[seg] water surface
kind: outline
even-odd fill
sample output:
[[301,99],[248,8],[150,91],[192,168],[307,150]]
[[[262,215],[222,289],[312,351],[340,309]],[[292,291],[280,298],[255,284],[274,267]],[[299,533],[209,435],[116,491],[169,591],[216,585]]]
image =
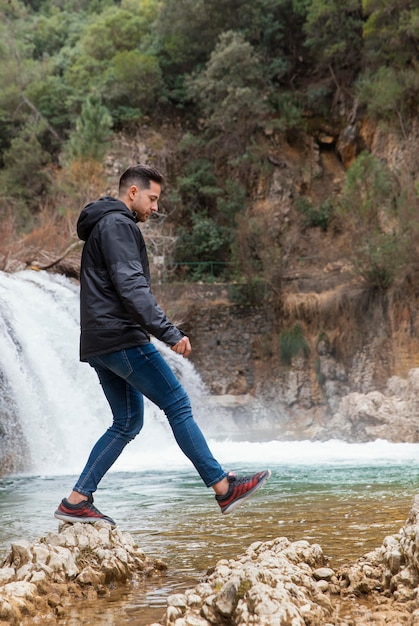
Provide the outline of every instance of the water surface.
[[[274,473],[266,486],[251,500],[233,514],[226,516],[220,514],[211,491],[205,488],[193,470],[186,467],[169,470],[117,471],[109,473],[96,495],[97,506],[117,520],[119,529],[131,533],[148,556],[164,559],[170,567],[166,576],[112,592],[109,598],[103,598],[93,603],[78,603],[59,624],[81,624],[116,625],[130,623],[137,626],[145,626],[161,619],[168,595],[194,586],[211,566],[222,558],[233,558],[241,554],[254,541],[266,541],[283,535],[292,541],[303,539],[320,544],[333,568],[352,561],[380,545],[386,535],[396,533],[405,522],[419,479],[419,464],[400,462],[393,458],[366,464],[364,458],[351,460],[302,463],[268,463]],[[0,480],[1,549],[5,554],[11,541],[21,538],[32,540],[51,530],[56,531],[59,523],[51,516],[60,498],[65,495],[76,476],[22,476]],[[244,465],[235,463],[231,468],[240,471]],[[250,464],[249,470],[258,467]]]

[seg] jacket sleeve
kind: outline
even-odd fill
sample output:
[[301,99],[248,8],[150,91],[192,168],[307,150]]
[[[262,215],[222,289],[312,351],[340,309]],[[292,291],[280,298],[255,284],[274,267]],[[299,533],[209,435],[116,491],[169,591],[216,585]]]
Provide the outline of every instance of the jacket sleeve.
[[175,345],[185,334],[172,324],[156,301],[151,291],[149,282],[147,254],[142,235],[135,223],[124,217],[115,220],[107,226],[105,219],[100,232],[100,239],[101,249],[105,264],[114,288],[124,307],[131,316],[135,322],[139,323],[143,329],[158,339],[169,345]]

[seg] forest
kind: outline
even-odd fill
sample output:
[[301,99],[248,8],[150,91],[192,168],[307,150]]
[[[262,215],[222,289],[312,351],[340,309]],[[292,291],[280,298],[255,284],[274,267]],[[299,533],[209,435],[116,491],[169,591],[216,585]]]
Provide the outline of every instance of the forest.
[[[166,166],[167,188],[161,210],[166,216],[164,227],[173,237],[172,264],[185,264],[187,280],[244,279],[247,285],[272,282],[272,266],[280,266],[284,250],[280,237],[273,246],[263,238],[261,224],[248,218],[255,182],[272,168],[263,144],[272,132],[292,138],[327,127],[335,133],[362,116],[397,133],[401,140],[407,138],[418,118],[419,86],[419,6],[416,0],[161,0],[0,0],[0,245],[0,267],[6,269],[8,257],[18,254],[28,262],[35,249],[52,250],[58,255],[75,243],[74,222],[82,205],[106,187],[106,159],[115,137],[136,135],[143,129],[181,128],[176,154]],[[418,231],[411,219],[419,194],[417,171],[404,181],[402,194],[399,181],[383,162],[362,150],[350,167],[342,191],[317,203],[304,194],[294,200],[303,227],[337,231],[343,217],[358,232],[368,234],[359,241],[356,258],[360,275],[378,289],[390,288],[412,245],[416,245]],[[397,226],[383,229],[383,210],[388,219]]]

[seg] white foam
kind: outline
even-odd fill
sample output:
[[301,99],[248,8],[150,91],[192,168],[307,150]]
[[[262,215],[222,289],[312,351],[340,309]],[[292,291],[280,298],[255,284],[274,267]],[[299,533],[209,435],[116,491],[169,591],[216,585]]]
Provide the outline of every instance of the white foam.
[[[30,452],[32,473],[47,475],[79,474],[94,443],[111,423],[110,410],[94,371],[86,364],[79,362],[78,354],[79,332],[79,287],[64,277],[41,272],[26,271],[11,275],[0,273],[0,367],[10,388],[8,413],[14,414],[22,425]],[[380,440],[368,443],[352,444],[334,440],[324,442],[302,441],[235,442],[209,440],[209,445],[217,459],[227,468],[232,464],[270,466],[289,464],[382,464],[419,463],[419,444],[398,444]],[[192,467],[179,449],[162,412],[146,401],[144,429],[136,439],[129,444],[111,471],[136,471],[146,469],[170,469]],[[201,379],[191,363],[158,344],[186,387],[194,406],[206,392]],[[205,418],[200,425],[205,433]]]

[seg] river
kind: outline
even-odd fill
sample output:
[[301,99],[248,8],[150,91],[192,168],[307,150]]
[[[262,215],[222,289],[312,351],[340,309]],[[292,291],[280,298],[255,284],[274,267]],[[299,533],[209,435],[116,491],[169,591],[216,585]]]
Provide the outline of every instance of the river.
[[[196,415],[214,453],[226,469],[244,472],[270,467],[273,475],[263,490],[231,516],[221,516],[211,490],[207,490],[175,444],[165,418],[154,406],[147,404],[145,427],[135,441],[131,442],[101,484],[95,498],[98,507],[117,521],[119,529],[131,533],[148,556],[164,559],[169,567],[166,577],[112,591],[110,597],[69,607],[59,624],[75,626],[80,624],[145,626],[161,619],[168,594],[191,587],[220,559],[240,555],[252,542],[281,536],[320,544],[334,567],[357,558],[381,544],[386,535],[396,533],[406,519],[419,479],[419,444],[393,444],[383,441],[352,445],[339,441],[315,442],[253,441],[247,441],[245,429],[240,434],[240,441],[216,431],[221,419],[205,406],[206,391],[192,364],[160,346],[188,389]],[[0,274],[0,379],[2,390],[0,401],[0,467],[7,462],[13,466],[12,474],[0,479],[0,554],[6,554],[12,541],[19,539],[35,540],[59,527],[53,513],[61,498],[69,493],[93,443],[109,423],[110,413],[92,368],[78,362],[78,285],[63,277],[27,271],[14,275]]]

